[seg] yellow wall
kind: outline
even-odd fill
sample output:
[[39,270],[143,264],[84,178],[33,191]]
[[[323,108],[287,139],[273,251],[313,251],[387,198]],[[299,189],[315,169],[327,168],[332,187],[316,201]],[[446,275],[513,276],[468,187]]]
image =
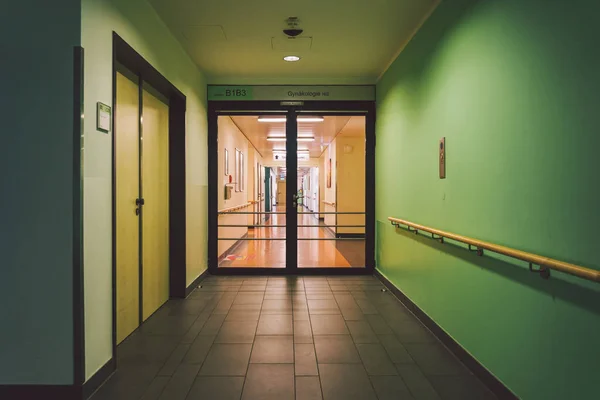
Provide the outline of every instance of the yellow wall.
[[[336,153],[337,145],[337,139],[334,139],[325,151],[324,154],[325,159],[324,161],[325,165],[324,172],[324,201],[330,203],[337,203],[336,194],[336,181],[337,151]],[[336,215],[330,214],[324,214],[324,220],[326,225],[336,225]],[[331,187],[327,188],[327,177],[329,165],[329,159],[331,159]],[[327,212],[335,212],[336,208],[329,205],[323,204],[323,208],[322,211]],[[332,228],[335,233],[337,229]]]
[[[365,137],[347,137],[340,135],[337,139],[337,158],[338,166],[336,175],[337,185],[337,212],[365,212]],[[365,215],[345,215],[341,214],[337,217],[338,225],[365,225]],[[364,228],[338,228],[336,233],[364,233]],[[347,153],[344,146],[350,146],[353,148]]]
[[106,134],[96,130],[96,102],[112,105],[112,36],[115,31],[185,95],[187,99],[186,124],[186,165],[187,234],[186,279],[189,286],[207,267],[207,168],[206,82],[203,75],[146,0],[82,0],[81,25],[81,38],[85,53],[85,91],[84,148],[84,256],[86,377],[90,377],[112,357],[112,133]]
[[[229,117],[222,116],[218,118],[219,146],[218,152],[219,158],[219,194],[218,209],[221,210],[243,205],[253,200],[254,192],[253,172],[252,165],[258,160],[261,164],[263,159]],[[241,150],[244,156],[243,166],[245,182],[243,192],[236,191],[233,184],[231,199],[225,201],[225,184],[228,179],[225,175],[225,161],[224,152],[226,148],[228,150],[229,168],[229,174],[233,176],[233,180],[235,183],[235,167],[236,149]],[[253,223],[252,216],[240,214],[219,215],[219,224],[234,225],[248,225]],[[240,238],[248,233],[248,227],[230,228],[224,227],[219,229],[219,237]],[[236,242],[219,240],[218,253],[220,257]],[[252,212],[255,207],[248,207],[238,210],[238,212]]]

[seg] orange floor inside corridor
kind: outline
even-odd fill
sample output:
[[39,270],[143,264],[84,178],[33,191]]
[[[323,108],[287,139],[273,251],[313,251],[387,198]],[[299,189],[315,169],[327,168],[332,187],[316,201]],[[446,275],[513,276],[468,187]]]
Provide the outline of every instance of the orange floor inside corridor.
[[[220,258],[219,267],[243,267],[256,268],[260,267],[277,268],[286,268],[286,249],[285,232],[286,218],[285,214],[271,214],[268,219],[259,227],[248,230],[248,239],[263,239],[261,240],[242,240],[225,252]],[[365,247],[364,240],[298,240],[298,268],[305,268],[334,267],[339,268],[364,268]],[[298,239],[335,239],[333,232],[313,215],[307,214],[298,214],[298,225],[316,225],[312,227],[298,227]],[[276,207],[275,212],[285,212],[285,207]]]

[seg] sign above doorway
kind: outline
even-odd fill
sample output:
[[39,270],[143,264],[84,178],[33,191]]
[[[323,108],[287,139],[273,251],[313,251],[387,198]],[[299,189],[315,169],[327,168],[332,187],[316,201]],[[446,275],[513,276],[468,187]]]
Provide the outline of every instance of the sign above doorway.
[[331,101],[375,101],[375,86],[371,85],[343,86],[260,86],[239,86],[217,85],[208,85],[208,101],[303,101],[308,100]]

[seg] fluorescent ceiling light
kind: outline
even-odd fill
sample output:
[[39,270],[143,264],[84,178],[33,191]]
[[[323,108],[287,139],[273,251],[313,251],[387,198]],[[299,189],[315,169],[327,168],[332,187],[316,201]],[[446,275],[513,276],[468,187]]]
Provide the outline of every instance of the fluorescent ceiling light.
[[[265,117],[261,116],[259,117],[258,118],[258,122],[272,122],[270,123],[279,122],[286,122],[287,120],[285,116],[269,117]],[[297,120],[299,122],[322,122],[324,121],[324,117],[314,117],[307,116],[309,117],[298,117]]]
[[316,139],[313,137],[299,137],[298,136],[297,141],[313,141]]
[[300,60],[300,56],[290,55],[284,57],[284,60],[288,62],[296,62]]
[[258,117],[258,122],[286,122],[286,118],[285,116],[283,117]]
[[[279,137],[275,136],[273,137],[267,137],[267,141],[278,142],[284,142],[288,140],[284,137]],[[299,137],[298,136],[297,141],[313,141],[316,139],[315,138],[311,136],[309,137]]]
[[280,142],[285,142],[287,139],[284,137],[267,137],[267,141]]
[[297,121],[298,120],[300,122],[323,122],[325,118],[321,117],[298,117]]
[[286,152],[286,149],[284,148],[273,148],[272,151],[277,152]]
[[311,133],[299,133],[298,136],[299,138],[306,137],[313,137],[313,134]]

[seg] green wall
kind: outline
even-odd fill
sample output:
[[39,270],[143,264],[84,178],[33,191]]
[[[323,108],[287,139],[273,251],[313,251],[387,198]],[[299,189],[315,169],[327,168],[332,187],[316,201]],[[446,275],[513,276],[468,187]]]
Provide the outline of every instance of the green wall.
[[[598,49],[600,3],[590,0],[565,2],[534,0],[443,1],[378,84],[377,161],[377,268],[465,348],[522,399],[597,399],[597,380],[600,364],[600,285],[555,272],[548,282],[529,272],[527,264],[491,255],[481,258],[454,244],[445,245],[396,230],[387,221],[388,215],[598,269],[597,228],[600,224],[599,200],[600,142],[600,53]],[[440,137],[447,137],[447,180],[438,178],[437,148]]]
[[0,384],[71,384],[73,380],[73,164],[74,145],[73,122],[73,48],[80,45],[80,0],[59,0],[54,2],[21,2],[15,1],[3,2],[0,11],[0,172]]

